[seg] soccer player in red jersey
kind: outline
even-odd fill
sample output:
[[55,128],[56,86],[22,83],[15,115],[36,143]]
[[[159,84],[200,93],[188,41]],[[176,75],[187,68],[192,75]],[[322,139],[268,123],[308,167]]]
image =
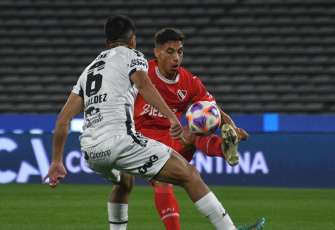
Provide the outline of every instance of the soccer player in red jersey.
[[[215,100],[207,90],[198,78],[180,66],[183,58],[183,49],[184,35],[179,30],[171,28],[164,28],[155,35],[155,45],[154,52],[156,59],[148,62],[149,66],[148,74],[151,80],[167,104],[179,119],[187,110],[189,103],[193,103],[199,101],[207,101],[215,103]],[[190,162],[197,148],[208,156],[213,157],[230,158],[226,161],[231,165],[235,165],[238,163],[237,144],[237,140],[248,140],[248,134],[242,128],[237,128],[231,118],[219,108],[223,124],[230,124],[222,129],[222,137],[212,135],[203,137],[192,134],[188,128],[184,126],[184,140],[173,140],[169,134],[170,125],[168,120],[159,112],[145,101],[139,93],[136,98],[134,113],[134,118],[136,127],[136,131],[141,133],[145,136],[163,143],[171,147]],[[178,203],[173,193],[173,189],[172,185],[157,181],[151,180],[155,193],[155,203],[159,214],[167,230],[176,230],[180,229],[179,222],[179,208]],[[228,131],[233,133],[236,139],[236,143],[224,143]]]

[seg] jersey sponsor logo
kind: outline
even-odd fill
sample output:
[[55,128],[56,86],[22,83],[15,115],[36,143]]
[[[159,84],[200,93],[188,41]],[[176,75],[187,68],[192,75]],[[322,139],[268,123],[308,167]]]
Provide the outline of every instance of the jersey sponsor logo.
[[[149,116],[156,117],[167,118],[156,109],[149,104],[145,104],[143,107],[143,110],[140,115],[148,114]],[[179,110],[175,109],[172,109],[170,108],[173,113],[175,113]]]
[[91,107],[86,110],[85,111],[85,117],[91,116],[98,113],[99,111],[100,113],[100,109],[99,108]]
[[150,110],[151,106],[149,104],[145,104],[143,107],[143,112],[139,115],[142,115],[150,112]]
[[143,67],[148,68],[147,62],[145,60],[141,59],[134,59],[131,61],[130,68],[131,68],[135,66],[145,66]]
[[179,100],[182,101],[184,100],[187,94],[187,91],[185,90],[178,90],[177,93]]
[[158,159],[159,158],[155,155],[151,155],[153,156],[150,156],[149,161],[148,161],[142,166],[138,169],[139,171],[139,173],[144,174],[146,173],[148,168],[152,167],[153,163],[157,161]]
[[103,119],[102,114],[101,116],[100,109],[98,108],[96,108],[92,106],[85,110],[85,120],[84,127],[88,128],[89,127],[93,125],[102,121]]

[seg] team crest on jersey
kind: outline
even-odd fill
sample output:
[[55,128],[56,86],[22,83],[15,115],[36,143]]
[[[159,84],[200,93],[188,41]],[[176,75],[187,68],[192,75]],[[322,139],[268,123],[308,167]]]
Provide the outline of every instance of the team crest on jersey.
[[182,101],[186,98],[187,92],[186,90],[178,90],[177,93],[179,100]]

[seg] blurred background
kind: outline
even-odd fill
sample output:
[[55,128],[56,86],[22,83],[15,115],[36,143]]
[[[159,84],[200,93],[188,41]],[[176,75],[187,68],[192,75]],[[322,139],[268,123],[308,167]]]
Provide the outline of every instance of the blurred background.
[[[198,77],[213,96],[220,108],[231,116],[237,125],[250,133],[250,139],[240,144],[241,163],[233,169],[220,159],[208,158],[198,152],[192,162],[196,165],[208,184],[295,187],[334,187],[335,135],[335,2],[331,0],[190,0],[183,1],[169,0],[116,1],[98,0],[92,1],[84,0],[60,1],[42,0],[29,1],[21,0],[0,0],[0,139],[0,183],[38,183],[47,171],[51,158],[52,133],[56,118],[82,71],[105,48],[103,28],[105,19],[110,15],[125,14],[132,18],[136,25],[137,47],[149,60],[153,59],[154,36],[157,31],[165,27],[179,28],[185,35],[183,67]],[[81,156],[78,139],[82,121],[80,116],[73,121],[65,152],[66,167],[70,174],[64,183],[106,183],[87,169]]]

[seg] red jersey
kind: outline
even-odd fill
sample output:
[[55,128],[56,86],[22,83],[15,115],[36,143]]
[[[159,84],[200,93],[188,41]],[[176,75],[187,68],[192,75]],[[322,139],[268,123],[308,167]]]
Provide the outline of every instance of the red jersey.
[[[179,67],[177,76],[175,80],[170,80],[165,78],[159,73],[157,60],[148,61],[149,67],[148,74],[151,80],[169,107],[175,114],[180,121],[180,118],[186,111],[190,102],[205,101],[215,102],[214,98],[207,91],[204,86],[198,78],[187,71],[183,68]],[[170,122],[159,112],[145,101],[141,95],[137,94],[134,111],[134,118],[136,131],[141,133],[145,136],[163,143],[169,145],[168,139],[171,138],[169,134]]]

